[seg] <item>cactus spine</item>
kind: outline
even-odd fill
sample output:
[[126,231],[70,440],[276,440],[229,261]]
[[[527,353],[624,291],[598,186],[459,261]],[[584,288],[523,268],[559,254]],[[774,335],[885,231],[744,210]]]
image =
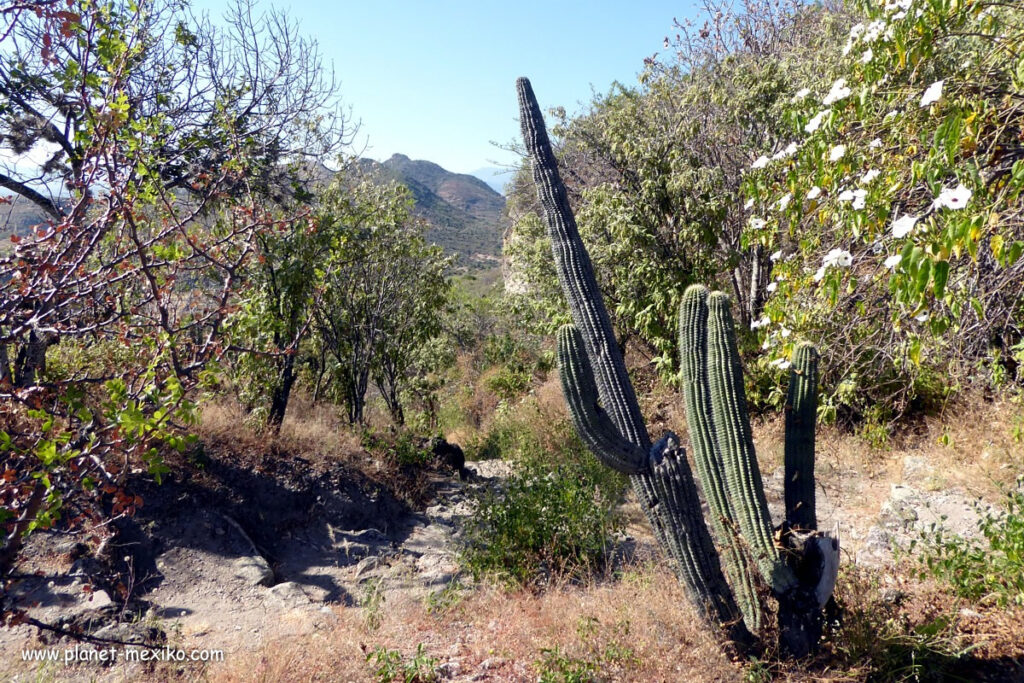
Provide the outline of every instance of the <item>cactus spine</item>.
[[[551,238],[556,266],[574,323],[558,331],[558,358],[562,385],[574,426],[594,453],[608,466],[627,474],[661,545],[669,552],[690,599],[707,621],[724,626],[730,639],[746,647],[753,640],[749,628],[759,629],[762,612],[744,556],[747,546],[759,570],[779,601],[780,642],[784,650],[799,657],[811,650],[820,633],[820,610],[816,576],[804,585],[775,544],[746,409],[742,375],[727,296],[698,287],[687,290],[680,313],[680,341],[687,410],[698,470],[711,511],[712,525],[725,554],[732,587],[728,583],[703,516],[696,484],[676,436],[670,432],[652,446],[596,283],[590,258],[582,243],[530,83],[522,77],[517,81],[522,131]],[[804,462],[795,467],[812,478],[813,473]],[[813,399],[814,388],[809,379],[803,390]],[[737,527],[747,542],[743,546],[735,534]],[[814,430],[813,419],[800,425]]]
[[817,369],[818,353],[811,344],[802,343],[794,350],[789,387],[785,408],[785,497],[786,519],[794,528],[802,530],[813,530],[817,528],[815,505],[815,485],[814,480],[815,424],[817,405]]

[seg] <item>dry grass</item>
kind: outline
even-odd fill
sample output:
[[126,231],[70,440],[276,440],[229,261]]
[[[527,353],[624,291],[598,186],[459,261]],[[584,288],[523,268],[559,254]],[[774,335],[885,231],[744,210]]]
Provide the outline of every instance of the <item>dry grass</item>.
[[337,408],[328,404],[315,404],[303,392],[295,392],[289,403],[289,407],[280,431],[276,436],[260,432],[247,423],[245,412],[238,403],[224,396],[203,403],[196,433],[202,441],[213,443],[227,443],[259,452],[301,453],[304,457],[316,459],[333,458],[351,458],[363,453],[359,437],[341,417]]
[[[588,664],[611,680],[662,681],[742,681],[742,668],[725,657],[713,637],[701,628],[676,579],[659,565],[627,570],[620,580],[596,583],[585,587],[565,585],[538,594],[525,591],[512,593],[483,586],[441,613],[430,613],[424,604],[396,596],[385,603],[379,628],[368,631],[360,609],[337,609],[339,620],[335,629],[309,639],[275,643],[253,657],[236,660],[210,672],[212,681],[373,680],[363,652],[379,647],[399,650],[408,658],[422,642],[427,653],[441,664],[451,663],[461,676],[478,672],[491,681],[535,681],[542,672]],[[310,656],[310,652],[330,652],[330,657]]]

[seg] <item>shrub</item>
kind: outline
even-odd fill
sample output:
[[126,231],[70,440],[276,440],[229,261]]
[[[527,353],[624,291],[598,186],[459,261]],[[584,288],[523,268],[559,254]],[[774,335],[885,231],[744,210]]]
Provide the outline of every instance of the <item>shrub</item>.
[[375,680],[385,683],[399,681],[403,683],[430,683],[439,679],[439,675],[437,671],[437,659],[426,655],[423,643],[418,643],[415,655],[407,660],[398,650],[392,650],[379,646],[372,651],[366,654],[366,661],[370,663]]
[[894,0],[883,3],[857,0],[863,20],[851,28],[839,67],[799,84],[783,109],[790,130],[772,140],[746,174],[744,193],[751,210],[744,239],[771,253],[769,296],[756,330],[771,360],[787,359],[794,339],[811,338],[822,350],[822,384],[847,390],[830,401],[843,413],[859,418],[875,405],[891,420],[908,411],[932,408],[965,380],[981,376],[995,384],[1013,377],[1012,348],[1021,341],[1024,256],[1024,160],[1020,153],[1022,72],[1020,49],[1024,14],[1019,5],[947,0]]
[[1000,606],[1013,604],[1024,607],[1024,475],[1018,479],[1017,489],[1007,493],[1001,511],[984,510],[979,521],[979,528],[986,542],[980,543],[944,532],[941,527],[933,527],[922,535],[923,552],[917,556],[921,567],[921,574],[929,574],[950,584],[957,594],[973,600],[993,601]]
[[523,421],[508,420],[489,435],[485,450],[490,456],[516,460],[516,470],[500,490],[480,494],[475,512],[466,525],[462,563],[476,577],[491,575],[515,584],[527,584],[546,574],[558,573],[577,577],[605,566],[610,535],[621,527],[615,508],[625,487],[623,478],[599,464],[572,433],[564,420],[550,429],[560,442],[555,448],[546,447]]

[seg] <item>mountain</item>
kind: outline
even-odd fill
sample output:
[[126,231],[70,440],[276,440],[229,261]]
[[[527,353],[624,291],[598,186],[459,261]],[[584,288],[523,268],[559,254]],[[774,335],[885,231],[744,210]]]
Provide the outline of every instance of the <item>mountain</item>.
[[[499,265],[505,221],[504,212],[505,198],[481,179],[471,175],[453,173],[432,162],[412,159],[404,155],[396,154],[382,163],[363,158],[358,162],[364,171],[375,172],[408,187],[415,201],[414,213],[429,222],[428,239],[444,248],[447,253],[456,255],[459,266],[466,269],[490,268]],[[24,236],[33,224],[45,222],[45,216],[32,204],[20,199],[12,205],[0,205],[0,236],[5,237],[12,231]],[[330,171],[323,169],[316,176],[321,182],[330,176]],[[10,246],[8,239],[0,239],[0,253]]]
[[471,175],[453,173],[432,162],[412,159],[402,154],[395,154],[384,162],[362,159],[360,163],[364,170],[375,170],[409,188],[415,200],[414,213],[432,225],[427,234],[429,240],[445,248],[448,253],[456,254],[460,265],[471,268],[490,267],[499,263],[505,218],[503,214],[505,199],[481,179]]
[[471,175],[484,181],[487,185],[500,194],[505,195],[505,189],[512,179],[514,174],[514,170],[509,168],[489,167],[484,167],[471,172]]

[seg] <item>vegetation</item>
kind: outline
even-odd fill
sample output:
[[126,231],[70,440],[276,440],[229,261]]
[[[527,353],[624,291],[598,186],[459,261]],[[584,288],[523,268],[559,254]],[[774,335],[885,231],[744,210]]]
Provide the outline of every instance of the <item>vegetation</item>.
[[616,509],[624,488],[623,479],[590,458],[582,444],[571,432],[567,423],[543,426],[558,436],[540,441],[523,421],[504,426],[506,436],[487,454],[515,463],[516,468],[500,490],[484,493],[477,502],[477,510],[466,526],[462,563],[475,577],[494,576],[509,583],[522,585],[548,581],[554,578],[584,578],[602,570],[609,559],[613,534],[622,526]]
[[[1019,675],[1024,604],[1024,500],[1019,479],[1024,428],[1024,8],[990,0],[705,1],[706,22],[681,22],[634,84],[615,84],[577,117],[552,109],[550,137],[527,81],[519,84],[527,153],[505,201],[476,180],[398,154],[382,163],[347,156],[354,131],[317,49],[287,16],[236,0],[221,26],[193,13],[187,0],[20,0],[0,6],[0,188],[5,230],[0,264],[0,622],[69,634],[93,632],[79,621],[33,622],[23,589],[50,563],[84,572],[87,594],[109,596],[126,624],[160,568],[164,509],[220,513],[276,576],[340,603],[318,612],[315,632],[198,673],[210,679],[431,681],[480,671],[500,680],[997,680]],[[929,490],[977,492],[980,525],[971,539],[903,517],[887,527],[877,516],[895,482]],[[878,534],[918,539],[882,573],[866,567]],[[821,530],[839,518],[857,560],[836,568],[837,545]],[[269,537],[294,533],[302,565],[264,550]],[[459,541],[440,558],[420,553],[439,537]],[[912,472],[923,457],[938,468],[917,484]],[[344,587],[316,567],[352,572]],[[145,675],[181,677],[183,669],[155,668]],[[301,598],[292,584],[273,598]]]
[[990,602],[1003,607],[1009,604],[1024,605],[1024,477],[1018,479],[1017,489],[1005,493],[1002,510],[982,510],[978,526],[985,543],[972,542],[948,533],[933,524],[929,531],[922,533],[917,559],[922,573],[936,577],[949,583],[959,595],[972,600]]

